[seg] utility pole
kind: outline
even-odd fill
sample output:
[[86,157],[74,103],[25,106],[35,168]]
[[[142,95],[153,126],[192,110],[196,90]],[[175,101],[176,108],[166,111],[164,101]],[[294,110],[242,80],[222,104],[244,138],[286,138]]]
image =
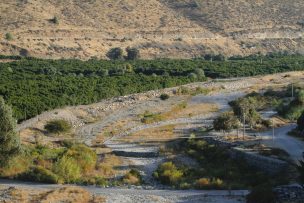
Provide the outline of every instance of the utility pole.
[[245,130],[246,132],[245,124],[245,120],[246,122],[245,117],[245,113],[243,113],[243,140],[245,140]]
[[237,128],[237,139],[239,139],[239,125]]
[[275,134],[274,121],[272,119],[272,139],[274,143]]
[[292,98],[294,98],[294,84],[292,82],[291,87],[292,85]]

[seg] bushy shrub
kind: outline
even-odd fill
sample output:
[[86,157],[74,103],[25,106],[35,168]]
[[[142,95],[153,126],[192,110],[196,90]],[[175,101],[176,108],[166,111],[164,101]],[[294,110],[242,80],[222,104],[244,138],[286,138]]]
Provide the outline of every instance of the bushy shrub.
[[197,74],[193,73],[191,73],[187,76],[192,80],[194,80],[198,78]]
[[40,166],[35,166],[37,167],[34,167],[28,171],[20,175],[20,178],[23,179],[31,181],[35,181],[39,182],[55,184],[60,183],[61,181],[60,177],[55,174],[51,171]]
[[288,106],[287,106],[281,111],[278,113],[284,116],[284,118],[285,118],[292,121],[296,121],[301,115],[304,109],[304,106],[292,105],[292,104]]
[[103,187],[107,186],[109,184],[107,180],[106,181],[103,177],[97,176],[90,176],[88,177],[82,177],[77,180],[77,184],[86,185],[93,185]]
[[51,120],[53,121],[49,121],[44,127],[48,132],[53,133],[63,133],[67,132],[71,129],[71,125],[65,120]]
[[5,35],[5,39],[9,41],[12,40],[13,40],[13,35],[10,33],[6,33]]
[[182,170],[178,170],[174,163],[172,162],[165,162],[159,166],[157,170],[154,174],[154,176],[164,184],[173,185],[177,185],[181,180],[184,174]]
[[126,49],[127,53],[126,59],[129,60],[135,60],[140,58],[140,53],[138,49],[136,48],[131,48],[129,47]]
[[264,98],[260,95],[257,93],[251,93],[245,97],[241,98],[238,99],[229,103],[232,107],[233,111],[236,116],[242,120],[245,115],[245,119],[246,123],[250,125],[250,127],[254,127],[258,124],[262,124],[262,118],[258,111],[259,110],[261,110],[269,105],[266,98]]
[[300,131],[304,131],[304,110],[301,115],[297,120],[297,129]]
[[199,77],[201,78],[206,76],[205,75],[204,70],[200,68],[196,68],[194,71],[195,74]]
[[53,171],[61,177],[67,183],[73,183],[77,181],[81,176],[81,169],[76,160],[68,156],[64,155],[63,157],[58,160],[55,164],[53,168]]
[[121,48],[118,47],[110,49],[108,53],[107,52],[107,57],[112,60],[122,60],[123,58],[123,50]]
[[190,92],[192,91],[188,88],[184,86],[180,87],[179,87],[176,92],[176,94],[180,95],[184,95],[192,93]]
[[201,178],[196,181],[195,186],[198,189],[221,189],[223,186],[223,181],[221,179],[217,178],[209,179],[211,178]]
[[240,128],[241,124],[237,117],[231,112],[223,112],[219,117],[215,119],[213,123],[214,127],[214,129],[219,131],[221,130],[228,131],[228,132],[234,129]]
[[10,178],[14,178],[23,173],[24,173],[30,169],[32,162],[32,158],[26,155],[18,155],[20,156],[16,156],[9,160],[7,164],[4,167],[0,168],[0,175],[1,177]]
[[186,182],[182,182],[179,186],[179,188],[185,190],[190,189],[192,185],[191,184]]
[[55,160],[59,157],[61,157],[64,152],[64,149],[62,148],[51,148],[47,146],[43,145],[36,145],[35,147],[30,150],[30,156],[34,159],[39,160],[37,159],[51,160]]
[[170,98],[170,96],[169,95],[164,93],[165,94],[161,94],[160,97],[161,100],[166,100]]
[[296,121],[301,115],[304,110],[304,90],[298,89],[297,90],[296,95],[294,99],[287,105],[281,105],[278,109],[278,113],[284,117],[292,121]]
[[50,21],[55,24],[59,24],[59,20],[57,16],[54,16]]
[[140,172],[134,169],[131,169],[123,178],[123,183],[131,185],[140,185],[142,182],[142,178]]
[[81,169],[81,173],[83,174],[87,174],[94,170],[96,166],[97,158],[96,152],[95,152],[90,148],[82,144],[76,144],[71,147],[68,150],[65,155],[69,157],[69,158],[73,158],[76,162],[78,167]]
[[161,114],[159,113],[151,113],[148,111],[147,111],[142,115],[141,116],[141,122],[147,124],[153,123],[156,122],[163,120],[163,118]]

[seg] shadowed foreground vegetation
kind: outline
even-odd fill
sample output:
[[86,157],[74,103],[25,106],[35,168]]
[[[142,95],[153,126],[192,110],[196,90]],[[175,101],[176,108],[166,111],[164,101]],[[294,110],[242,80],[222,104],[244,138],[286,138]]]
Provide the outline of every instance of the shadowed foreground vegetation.
[[211,145],[202,139],[197,139],[193,136],[186,141],[182,141],[174,146],[174,151],[179,152],[183,152],[193,158],[198,162],[198,166],[194,167],[190,167],[181,163],[167,162],[160,165],[154,173],[154,177],[164,184],[172,186],[175,188],[186,189],[192,188],[201,189],[236,189],[253,188],[263,184],[275,185],[286,183],[286,180],[278,175],[268,175],[248,165],[245,160],[237,159],[233,159],[229,156],[227,148]]

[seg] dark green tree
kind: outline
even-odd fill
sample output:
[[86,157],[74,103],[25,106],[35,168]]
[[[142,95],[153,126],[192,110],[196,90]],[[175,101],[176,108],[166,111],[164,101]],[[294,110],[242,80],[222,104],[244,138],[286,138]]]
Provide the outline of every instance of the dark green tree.
[[1,96],[0,99],[0,165],[6,165],[10,159],[19,154],[21,150],[20,139],[16,131],[16,121],[13,117],[12,114],[12,110],[10,106],[6,105],[4,100]]
[[296,101],[299,105],[303,105],[304,103],[304,90],[299,90],[297,93],[295,100],[296,100]]
[[129,60],[135,60],[140,58],[140,53],[138,49],[134,48],[131,48],[129,47],[125,50],[127,51],[127,55],[126,59]]
[[297,122],[299,132],[300,131],[304,131],[304,110],[301,115],[298,119]]
[[113,60],[119,60],[123,59],[123,50],[121,48],[117,47],[118,48],[114,48],[110,49],[106,56],[110,59]]
[[219,116],[219,117],[215,119],[213,125],[214,125],[214,129],[219,131],[222,130],[225,132],[230,131],[234,129],[236,129],[240,127],[241,125],[237,117],[231,112],[224,112],[224,113]]
[[250,127],[254,127],[255,126],[262,121],[261,115],[259,113],[256,109],[258,109],[260,104],[256,98],[251,96],[249,97],[241,98],[236,100],[232,102],[230,102],[230,106],[231,105],[235,115],[242,121],[245,115],[245,119],[246,123],[250,125]]

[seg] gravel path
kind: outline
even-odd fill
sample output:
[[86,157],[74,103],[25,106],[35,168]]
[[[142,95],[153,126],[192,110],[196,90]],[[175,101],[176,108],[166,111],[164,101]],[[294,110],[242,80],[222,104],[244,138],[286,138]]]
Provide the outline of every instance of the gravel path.
[[302,154],[304,151],[304,142],[298,139],[288,135],[288,131],[289,132],[296,127],[296,124],[292,124],[278,128],[275,129],[275,133],[274,140],[272,138],[272,130],[270,131],[264,132],[259,134],[262,136],[263,143],[269,146],[274,147],[280,148],[286,151],[290,156],[296,164],[299,160],[303,160],[303,156]]
[[[81,186],[85,189],[93,194],[105,196],[107,200],[107,203],[172,203],[176,202],[181,203],[239,203],[245,203],[244,195],[248,194],[248,190],[237,190],[233,191],[219,190],[210,190],[206,191],[190,190],[145,190],[133,188],[128,189],[110,188],[101,188],[90,186]],[[43,184],[28,182],[24,182],[8,180],[0,180],[1,187],[13,187],[29,189],[35,190],[52,189],[63,187],[63,185],[57,185]]]

